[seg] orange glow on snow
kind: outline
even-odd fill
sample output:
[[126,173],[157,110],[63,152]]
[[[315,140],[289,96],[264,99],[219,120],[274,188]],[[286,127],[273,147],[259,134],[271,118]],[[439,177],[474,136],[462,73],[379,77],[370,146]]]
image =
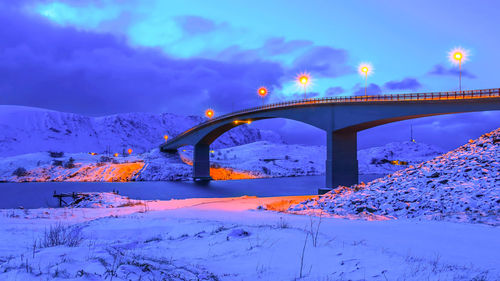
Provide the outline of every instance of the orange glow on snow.
[[[210,176],[215,180],[225,180],[248,179],[252,179],[259,178],[259,177],[248,172],[242,171],[236,171],[232,169],[228,168],[216,167],[210,167]],[[186,157],[182,154],[179,154],[182,161],[186,164],[191,166],[193,165],[192,160]]]

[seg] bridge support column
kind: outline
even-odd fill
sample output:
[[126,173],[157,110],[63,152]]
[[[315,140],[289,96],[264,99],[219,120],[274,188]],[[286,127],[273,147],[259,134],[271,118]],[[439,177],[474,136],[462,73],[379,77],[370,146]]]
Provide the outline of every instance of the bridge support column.
[[195,181],[202,180],[211,180],[210,173],[210,167],[209,148],[208,144],[199,143],[194,146],[193,161],[193,178]]
[[327,131],[326,183],[325,189],[319,189],[319,194],[323,194],[341,185],[346,186],[350,186],[358,183],[358,171],[357,148],[357,132],[337,132]]

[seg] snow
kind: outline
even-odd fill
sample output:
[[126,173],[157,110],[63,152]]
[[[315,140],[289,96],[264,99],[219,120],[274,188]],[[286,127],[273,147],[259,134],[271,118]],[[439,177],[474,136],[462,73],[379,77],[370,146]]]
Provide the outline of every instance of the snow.
[[[196,116],[182,116],[171,114],[128,113],[101,117],[90,117],[74,114],[21,106],[0,105],[0,156],[9,156],[46,151],[60,151],[71,153],[93,152],[102,153],[109,147],[112,153],[120,153],[130,148],[136,153],[143,153],[159,146],[164,140],[163,135],[173,137],[205,120],[204,118]],[[212,146],[215,148],[239,145],[261,140],[270,139],[274,141],[282,142],[281,137],[270,131],[263,132],[264,139],[260,131],[244,124],[229,131],[217,139]]]
[[312,209],[321,210],[329,214],[340,216],[357,216],[371,219],[392,218],[413,218],[481,223],[498,226],[500,222],[500,128],[449,152],[426,162],[411,166],[387,176],[365,184],[364,183],[350,187],[339,187],[316,199],[307,201],[291,207],[290,211],[305,212]]
[[392,142],[380,147],[374,147],[361,150],[358,151],[358,162],[360,173],[369,174],[387,174],[408,167],[404,165],[393,165],[387,162],[394,160],[404,161],[408,163],[408,165],[414,165],[431,159],[446,152],[435,146],[423,143],[406,141],[408,142]]
[[[75,168],[53,167],[52,162],[54,158],[49,157],[47,152],[22,155],[0,158],[0,180],[17,182],[22,181],[141,181],[190,180],[192,175],[190,166],[193,152],[191,148],[187,147],[179,149],[179,154],[172,154],[162,153],[156,148],[148,152],[127,157],[112,157],[114,162],[97,164],[100,159],[101,155],[92,156],[87,153],[68,153],[57,159],[66,162],[71,158],[75,159]],[[318,175],[323,175],[325,171],[326,150],[324,146],[291,145],[262,141],[257,141],[252,143],[226,148],[214,149],[211,155],[212,170],[211,174],[216,179],[231,179]],[[391,143],[385,146],[362,150],[358,152],[360,171],[360,175],[383,175],[407,167],[388,163],[380,164],[381,160],[399,160],[414,164],[424,160],[428,160],[440,154],[439,150],[431,146],[418,143],[408,142],[404,143]],[[29,171],[28,175],[21,177],[13,176],[13,172],[19,167],[23,167]],[[404,154],[405,149],[412,153]],[[376,163],[371,159],[377,159]]]
[[[18,210],[0,210],[0,280],[239,280],[498,280],[500,276],[498,261],[500,257],[500,228],[477,224],[407,220],[369,221],[298,215],[258,210],[258,206],[265,206],[283,200],[304,200],[304,197],[266,198],[249,197],[175,200],[167,201],[144,201],[134,205],[124,204],[128,199],[112,193],[88,201],[97,201],[101,208],[73,208]],[[52,230],[55,236],[60,232],[63,243],[41,243]],[[104,204],[118,207],[102,208]]]

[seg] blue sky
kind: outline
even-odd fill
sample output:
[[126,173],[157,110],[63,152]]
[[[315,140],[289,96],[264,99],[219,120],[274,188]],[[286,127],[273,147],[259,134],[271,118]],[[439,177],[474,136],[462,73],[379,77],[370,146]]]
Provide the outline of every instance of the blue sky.
[[[369,94],[454,90],[458,88],[457,68],[448,62],[447,53],[456,46],[469,50],[470,60],[464,64],[463,89],[471,89],[499,87],[496,69],[500,59],[497,15],[500,5],[494,1],[193,1],[97,1],[38,1],[22,0],[3,4],[0,23],[11,28],[0,33],[6,40],[0,44],[5,64],[0,70],[5,76],[0,82],[0,91],[7,103],[42,107],[91,115],[100,115],[131,111],[168,112],[183,114],[201,114],[205,108],[212,107],[219,115],[235,109],[261,104],[255,90],[263,84],[270,89],[269,102],[293,99],[303,95],[293,81],[298,72],[306,71],[312,75],[313,83],[308,90],[311,96],[351,95],[363,92],[363,78],[356,71],[360,62],[371,62],[375,71],[369,78]],[[428,118],[372,129],[360,134],[360,146],[377,145],[387,141],[407,139],[407,126],[414,123],[417,138],[449,148],[498,126],[500,114],[496,112]],[[258,127],[275,129],[284,135],[288,142],[315,144],[324,143],[321,131],[292,122],[276,120],[256,123]],[[452,141],[435,139],[442,132],[448,132],[449,126],[456,128],[458,138]],[[386,138],[388,128],[401,130],[391,139]]]

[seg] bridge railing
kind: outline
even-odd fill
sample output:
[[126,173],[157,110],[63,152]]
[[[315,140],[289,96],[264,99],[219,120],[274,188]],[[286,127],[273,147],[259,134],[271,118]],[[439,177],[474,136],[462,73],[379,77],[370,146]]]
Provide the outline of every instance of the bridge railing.
[[440,100],[458,100],[483,98],[500,97],[500,88],[495,88],[493,89],[470,90],[464,91],[432,92],[428,93],[418,93],[398,94],[382,95],[360,96],[329,97],[313,99],[306,99],[280,102],[241,110],[222,115],[204,122],[184,132],[173,138],[168,143],[173,142],[177,139],[182,137],[192,131],[216,121],[230,117],[248,113],[256,112],[269,109],[284,108],[292,106],[319,104],[344,103],[369,102],[398,101],[404,102],[409,101]]

